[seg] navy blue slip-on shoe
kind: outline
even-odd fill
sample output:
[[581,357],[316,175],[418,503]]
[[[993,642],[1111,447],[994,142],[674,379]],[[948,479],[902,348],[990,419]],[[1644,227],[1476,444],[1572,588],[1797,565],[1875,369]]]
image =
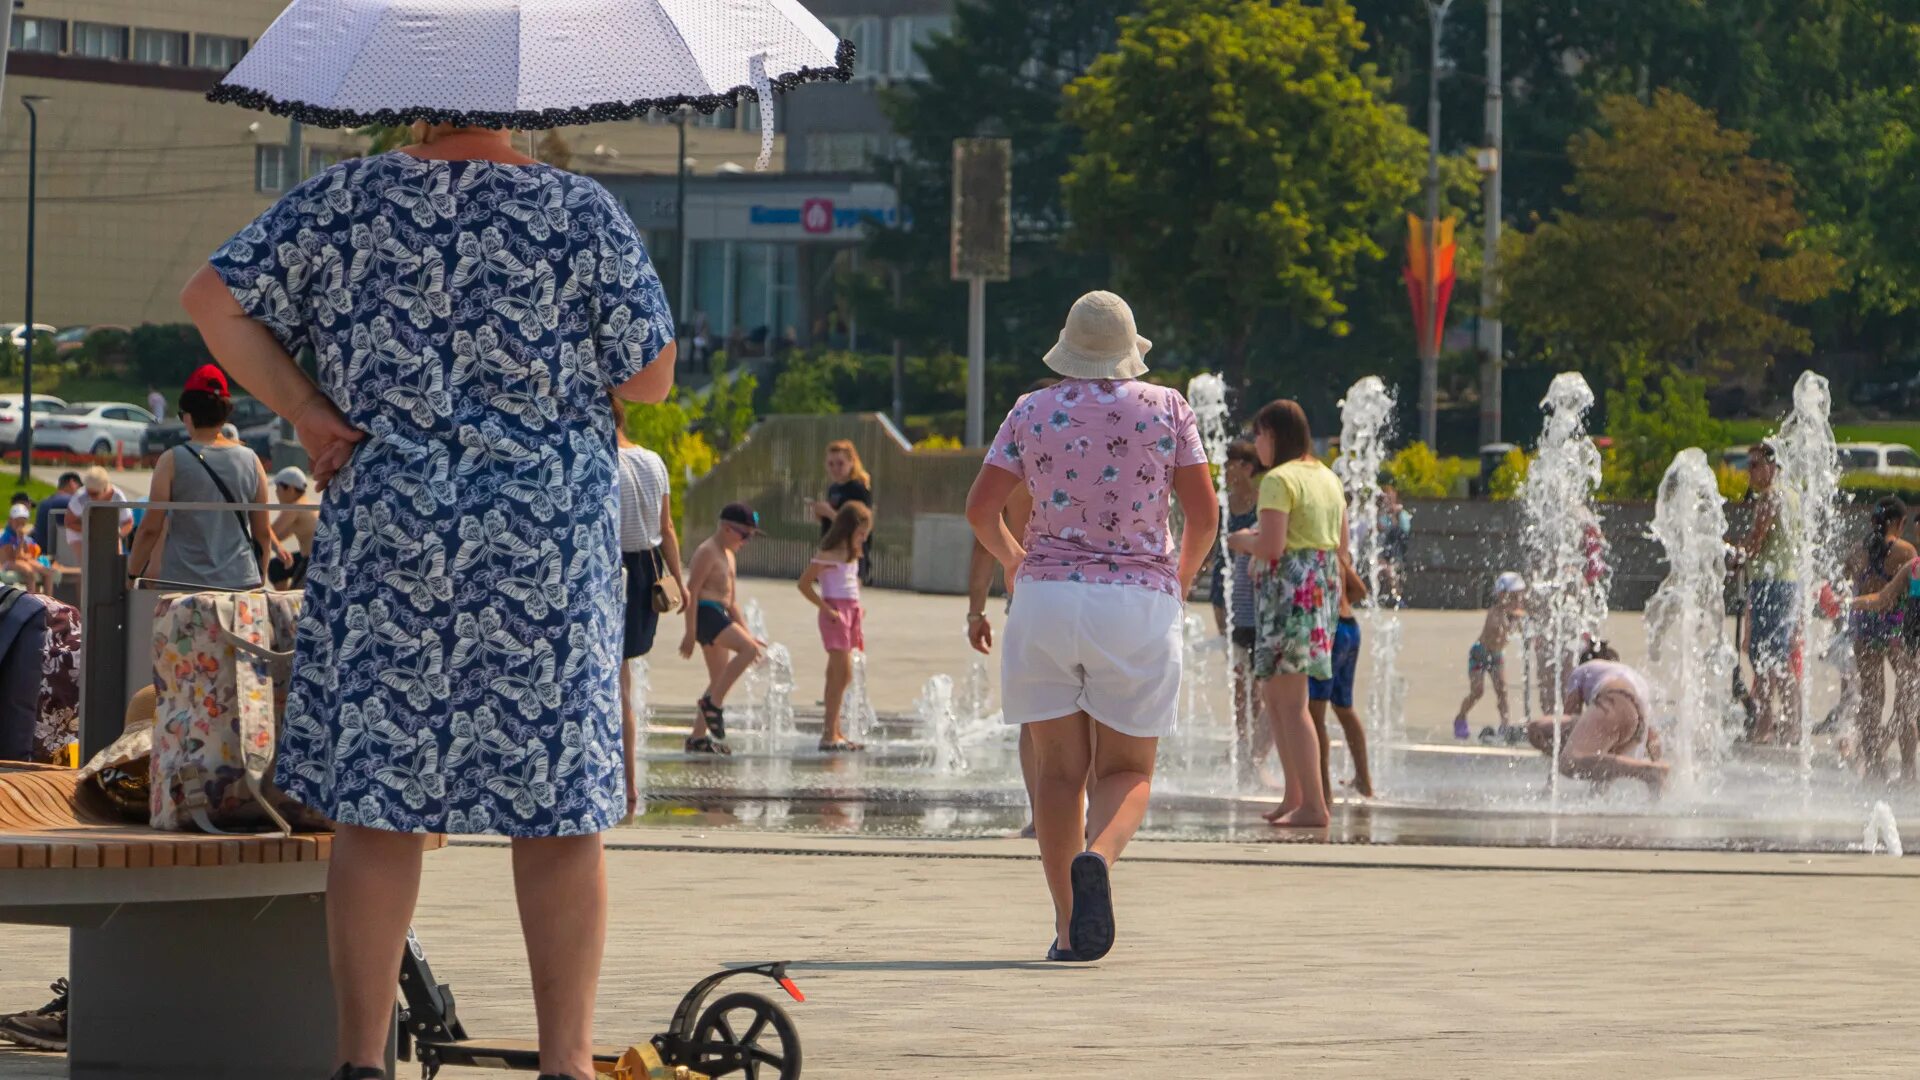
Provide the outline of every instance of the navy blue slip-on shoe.
[[1115,930],[1108,866],[1104,857],[1089,851],[1076,856],[1070,867],[1073,908],[1069,926],[1069,946],[1076,959],[1082,961],[1097,961],[1109,952],[1114,942]]
[[1069,949],[1064,949],[1059,946],[1056,939],[1048,948],[1045,959],[1050,962],[1072,962],[1078,959],[1075,953]]

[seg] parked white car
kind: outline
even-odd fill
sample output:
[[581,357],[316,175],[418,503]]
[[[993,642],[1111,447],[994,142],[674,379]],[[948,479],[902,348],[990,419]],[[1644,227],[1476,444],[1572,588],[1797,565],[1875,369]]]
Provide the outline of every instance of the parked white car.
[[[13,447],[18,440],[22,430],[23,404],[23,395],[18,393],[0,393],[0,446]],[[36,417],[42,418],[68,405],[63,399],[43,394],[34,394],[33,409]]]
[[[0,331],[4,331],[13,345],[17,349],[24,349],[27,337],[25,324],[21,323],[0,324]],[[48,324],[36,324],[37,336],[51,340],[57,334],[57,328]]]
[[156,420],[153,414],[143,407],[127,403],[107,402],[84,402],[71,404],[46,415],[35,414],[34,423],[34,450],[62,451],[100,457],[112,455],[117,445],[130,455],[139,455],[145,429]]
[[1920,455],[1904,443],[1839,443],[1838,448],[1843,472],[1895,477],[1920,478]]

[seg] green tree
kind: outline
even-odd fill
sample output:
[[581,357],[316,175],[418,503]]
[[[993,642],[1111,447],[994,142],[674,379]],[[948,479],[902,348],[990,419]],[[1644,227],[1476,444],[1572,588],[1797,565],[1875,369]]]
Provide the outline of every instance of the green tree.
[[684,492],[689,483],[710,471],[718,455],[697,428],[704,412],[701,401],[677,387],[666,401],[657,405],[628,405],[625,410],[626,434],[636,443],[661,455],[669,476],[672,512],[676,521],[682,520]]
[[1151,0],[1140,15],[1122,18],[1120,42],[1068,88],[1067,118],[1083,132],[1084,144],[1063,184],[1079,245],[1110,252],[1122,287],[1152,298],[1163,319],[1216,345],[1232,381],[1245,383],[1249,345],[1264,311],[1276,309],[1298,322],[1344,334],[1347,295],[1363,266],[1386,255],[1381,242],[1420,187],[1424,140],[1385,99],[1386,83],[1361,57],[1366,48],[1362,27],[1346,0],[1315,4],[1258,0]]
[[1604,468],[1602,494],[1611,499],[1648,499],[1654,497],[1666,470],[1681,449],[1700,447],[1714,460],[1727,443],[1726,427],[1711,416],[1705,396],[1706,381],[1703,377],[1670,371],[1660,376],[1642,353],[1619,353],[1615,365],[1622,377],[1620,386],[1606,392],[1607,432],[1613,441]]
[[827,415],[842,412],[840,402],[836,399],[829,384],[829,373],[823,366],[816,364],[791,365],[776,377],[768,406],[770,413],[786,415]]
[[713,361],[713,380],[705,393],[703,405],[696,419],[697,428],[719,453],[724,453],[744,439],[755,419],[754,399],[758,383],[755,375],[745,371],[730,373],[727,368],[728,361],[724,350],[715,354]]
[[[899,160],[875,166],[876,175],[898,183],[903,212],[899,224],[870,226],[862,271],[844,275],[841,293],[859,316],[864,338],[901,338],[910,354],[932,357],[965,345],[966,287],[949,279],[948,258],[952,196],[952,140],[988,134],[1012,140],[1013,284],[989,287],[989,358],[1025,374],[990,381],[990,408],[1011,404],[1012,395],[1034,377],[1034,360],[1051,344],[1073,299],[1106,280],[1105,254],[1067,249],[1059,241],[1068,224],[1059,184],[1080,144],[1080,133],[1060,119],[1064,88],[1116,39],[1118,15],[1139,7],[1137,0],[1091,0],[1038,4],[1025,0],[971,0],[956,7],[951,33],[919,48],[929,77],[897,84],[883,94],[883,104],[905,147]],[[900,273],[900,300],[894,299],[893,271]]]
[[1721,127],[1712,114],[1680,93],[1662,90],[1646,105],[1627,95],[1609,98],[1600,106],[1601,128],[1578,134],[1569,146],[1577,208],[1559,212],[1527,234],[1510,234],[1504,257],[1502,314],[1552,362],[1588,363],[1620,344],[1643,353],[1654,366],[1721,375],[1762,370],[1772,355],[1810,348],[1809,334],[1781,314],[1782,307],[1816,301],[1838,285],[1838,256],[1805,244],[1791,176],[1783,166],[1752,156],[1750,135]]

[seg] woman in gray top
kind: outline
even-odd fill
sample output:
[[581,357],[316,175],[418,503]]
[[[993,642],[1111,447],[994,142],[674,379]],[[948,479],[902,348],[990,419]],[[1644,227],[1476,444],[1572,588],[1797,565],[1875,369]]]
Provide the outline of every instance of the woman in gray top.
[[[263,559],[286,555],[264,511],[184,511],[174,516],[156,508],[147,512],[137,533],[129,565],[131,576],[212,589],[261,589]],[[268,486],[264,468],[253,450],[223,436],[221,430],[233,408],[226,377],[212,364],[202,366],[188,379],[179,403],[191,440],[161,456],[156,465],[150,495],[151,502],[262,503]]]

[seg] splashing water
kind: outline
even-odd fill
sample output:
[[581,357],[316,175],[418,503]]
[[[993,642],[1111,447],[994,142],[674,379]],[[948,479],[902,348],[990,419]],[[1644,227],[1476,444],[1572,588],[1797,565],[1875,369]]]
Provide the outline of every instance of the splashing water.
[[[1194,412],[1199,433],[1215,478],[1219,520],[1223,531],[1230,513],[1228,486],[1225,465],[1233,434],[1225,380],[1220,374],[1204,373],[1190,379],[1186,396]],[[1235,569],[1232,559],[1222,550],[1221,590],[1225,597],[1232,597]],[[1240,746],[1237,738],[1228,743],[1228,777],[1238,774]],[[1191,632],[1189,632],[1187,662],[1191,665],[1195,659]],[[1197,675],[1189,675],[1189,686],[1205,685]],[[1195,694],[1188,690],[1190,710]],[[1247,680],[1248,692],[1252,692],[1252,680]],[[1188,745],[1187,750],[1190,756],[1195,749]]]
[[[1521,494],[1522,540],[1537,621],[1524,639],[1546,649],[1539,673],[1559,701],[1584,638],[1597,637],[1606,616],[1610,572],[1594,496],[1601,479],[1601,454],[1585,430],[1585,419],[1595,397],[1581,374],[1568,372],[1555,376],[1541,406],[1547,418]],[[1550,783],[1556,809],[1559,791],[1559,769],[1550,769]],[[1559,760],[1561,727],[1554,725],[1553,761]]]
[[651,704],[650,667],[644,656],[625,661],[631,694],[631,708],[634,716],[637,742],[634,757],[635,783],[643,798],[647,786],[648,760],[645,752],[648,732],[655,712]]
[[1678,453],[1659,486],[1651,533],[1664,548],[1670,571],[1645,608],[1657,714],[1673,769],[1675,793],[1698,796],[1707,777],[1724,759],[1727,752],[1726,721],[1733,704],[1729,683],[1736,660],[1726,634],[1727,614],[1725,599],[1727,519],[1715,475],[1703,450],[1691,448]]
[[963,726],[967,731],[972,732],[985,725],[990,718],[992,703],[991,685],[986,660],[978,654],[971,658],[967,675],[957,697],[956,710]]
[[1885,801],[1876,801],[1864,830],[1863,843],[1866,854],[1884,853],[1893,857],[1903,857],[1903,847],[1893,812]]
[[843,697],[842,714],[842,729],[846,737],[856,742],[868,743],[883,736],[884,730],[869,697],[866,654],[862,651],[855,651],[852,660],[853,668],[850,683]]
[[[1830,423],[1831,401],[1828,380],[1813,371],[1803,372],[1794,387],[1792,411],[1772,440],[1780,473],[1776,483],[1788,493],[1783,510],[1792,544],[1795,576],[1799,584],[1794,611],[1796,639],[1803,642],[1803,657],[1828,656],[1831,649],[1849,650],[1845,641],[1835,642],[1836,628],[1829,620],[1816,617],[1817,596],[1821,583],[1834,583],[1843,607],[1850,587],[1841,574],[1842,504],[1839,488],[1841,469],[1837,445]],[[1814,679],[1803,677],[1795,680],[1801,721],[1797,726],[1803,791],[1811,798],[1812,756],[1811,715]]]
[[798,733],[792,696],[795,684],[792,660],[786,645],[774,643],[768,647],[764,664],[767,671],[765,696],[759,707],[759,715],[765,726],[764,737],[769,748],[776,749],[787,746],[796,740]]
[[931,750],[930,766],[935,774],[944,777],[953,777],[965,773],[967,762],[963,746],[961,725],[954,708],[954,686],[950,675],[938,674],[929,679],[915,705],[916,714]]
[[1372,724],[1382,775],[1390,777],[1398,748],[1405,743],[1404,678],[1399,669],[1401,626],[1397,606],[1381,596],[1382,569],[1387,555],[1380,512],[1379,474],[1386,460],[1393,429],[1396,403],[1393,393],[1378,376],[1367,376],[1354,383],[1340,403],[1342,421],[1341,455],[1333,465],[1347,492],[1349,530],[1353,559],[1368,588],[1368,597],[1359,608],[1369,655],[1368,720]]

